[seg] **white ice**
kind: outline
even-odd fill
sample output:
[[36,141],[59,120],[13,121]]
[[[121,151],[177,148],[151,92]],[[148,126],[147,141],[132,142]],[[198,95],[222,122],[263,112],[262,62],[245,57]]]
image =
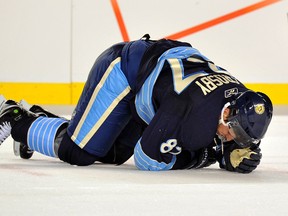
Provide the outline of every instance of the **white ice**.
[[5,141],[0,148],[0,215],[71,215],[128,216],[133,215],[142,216],[181,216],[185,215],[193,216],[197,215],[222,216],[259,216],[288,216],[288,114],[275,115],[266,136],[261,145],[263,155],[263,159],[257,170],[250,174],[240,174],[220,170],[217,165],[199,170],[190,170],[155,172],[140,171],[135,168],[132,158],[122,166],[97,164],[87,167],[78,167],[69,165],[58,160],[35,153],[30,160],[23,160],[13,154],[11,137]]

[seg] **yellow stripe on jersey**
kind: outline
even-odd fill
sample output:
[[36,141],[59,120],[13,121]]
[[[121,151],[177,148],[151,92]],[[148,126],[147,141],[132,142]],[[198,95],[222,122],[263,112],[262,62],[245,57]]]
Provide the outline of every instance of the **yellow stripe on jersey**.
[[115,65],[121,61],[121,60],[120,56],[113,61],[111,63],[108,67],[100,81],[96,87],[92,95],[84,112],[83,115],[80,120],[71,138],[74,142],[77,137],[81,128],[82,127],[84,122],[87,117],[88,113],[89,113],[96,98],[98,94],[106,80],[109,75],[113,69]]
[[168,63],[169,62],[172,72],[173,76],[174,88],[175,92],[176,92],[179,94],[192,82],[198,77],[207,75],[207,73],[203,72],[198,73],[193,75],[191,75],[186,78],[184,78],[184,74],[182,65],[180,62],[181,60],[175,58],[173,59],[167,59]]
[[85,146],[103,123],[111,113],[121,100],[130,92],[131,88],[129,86],[125,89],[124,89],[122,93],[116,98],[114,100],[103,114],[101,117],[91,129],[83,139],[79,145],[80,148],[84,148]]

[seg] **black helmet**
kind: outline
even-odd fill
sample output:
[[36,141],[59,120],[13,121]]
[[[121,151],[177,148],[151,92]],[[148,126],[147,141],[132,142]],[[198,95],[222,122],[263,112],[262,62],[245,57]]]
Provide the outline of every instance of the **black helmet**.
[[230,113],[228,119],[228,123],[229,129],[234,138],[234,140],[239,146],[244,148],[260,142],[260,141],[264,136],[272,119],[273,109],[272,103],[268,96],[263,93],[249,90],[242,93],[236,94],[236,99],[229,103]]

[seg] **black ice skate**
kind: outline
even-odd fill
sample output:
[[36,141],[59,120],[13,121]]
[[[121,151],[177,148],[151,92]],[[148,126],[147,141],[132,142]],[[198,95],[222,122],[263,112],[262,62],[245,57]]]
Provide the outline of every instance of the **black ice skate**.
[[0,145],[10,136],[11,132],[11,130],[14,124],[21,119],[23,115],[23,111],[16,102],[11,100],[6,100],[1,94],[0,97]]
[[[13,148],[14,154],[15,156],[19,156],[24,159],[30,159],[35,151],[32,150],[26,145],[20,142],[14,140],[13,143]],[[22,108],[26,110],[30,110],[31,108],[31,107],[26,101],[22,100],[19,103],[19,104]]]

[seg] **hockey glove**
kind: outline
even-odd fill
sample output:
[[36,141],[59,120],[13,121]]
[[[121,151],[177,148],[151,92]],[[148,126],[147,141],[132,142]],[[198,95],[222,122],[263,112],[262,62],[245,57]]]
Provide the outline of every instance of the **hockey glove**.
[[190,154],[192,158],[190,159],[191,161],[183,167],[181,168],[184,169],[197,169],[207,167],[215,163],[216,163],[216,156],[215,149],[214,149],[211,147],[206,147],[208,148],[203,148],[195,152],[189,153]]
[[255,145],[249,148],[239,148],[239,147],[236,143],[232,142],[227,142],[229,143],[224,144],[224,153],[222,154],[221,150],[217,149],[216,155],[221,168],[231,171],[242,173],[249,173],[256,169],[259,164],[262,157],[261,150],[258,145]]

